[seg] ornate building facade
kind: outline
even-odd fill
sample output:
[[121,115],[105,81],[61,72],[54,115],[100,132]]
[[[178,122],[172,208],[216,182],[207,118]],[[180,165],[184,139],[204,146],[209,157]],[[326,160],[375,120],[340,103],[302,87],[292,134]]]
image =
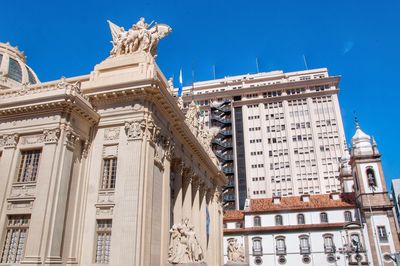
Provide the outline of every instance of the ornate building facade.
[[157,43],[172,30],[167,25],[157,24],[151,28],[141,19],[127,31],[109,21],[113,42],[113,48],[109,57],[99,64],[87,75],[40,83],[33,71],[26,65],[24,54],[8,44],[0,44],[0,170],[0,265],[160,265],[186,263],[216,265],[222,264],[222,229],[221,186],[226,182],[209,147],[210,138],[199,123],[197,109],[185,116],[178,105],[168,82],[155,62]]

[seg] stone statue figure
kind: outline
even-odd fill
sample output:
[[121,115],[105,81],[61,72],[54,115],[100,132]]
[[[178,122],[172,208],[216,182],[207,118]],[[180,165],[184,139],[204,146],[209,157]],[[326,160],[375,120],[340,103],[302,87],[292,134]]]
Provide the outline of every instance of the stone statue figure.
[[169,34],[172,30],[168,25],[164,24],[156,24],[150,28],[150,26],[155,22],[153,21],[149,24],[146,23],[144,18],[142,16],[137,23],[133,24],[131,28],[126,31],[123,27],[120,27],[110,21],[108,21],[112,37],[112,41],[113,47],[110,53],[111,56],[117,56],[125,54],[131,54],[137,52],[145,52],[149,53],[154,56],[156,55],[157,47],[159,40],[160,40]]
[[178,224],[174,224],[170,230],[170,242],[168,256],[168,262],[172,264],[193,263],[202,262],[204,258],[203,251],[201,247],[196,234],[194,230],[194,226],[189,224],[189,221],[186,217],[182,222]]
[[241,244],[240,248],[236,238],[233,238],[228,240],[228,246],[227,251],[228,257],[228,261],[233,262],[244,262],[245,260],[244,249],[242,245]]

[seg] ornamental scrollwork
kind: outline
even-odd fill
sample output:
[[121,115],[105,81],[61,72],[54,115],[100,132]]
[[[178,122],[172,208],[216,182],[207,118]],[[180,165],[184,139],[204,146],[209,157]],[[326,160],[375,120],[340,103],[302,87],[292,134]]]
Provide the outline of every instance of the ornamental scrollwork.
[[126,121],[125,124],[125,130],[127,137],[128,140],[134,140],[141,139],[143,136],[144,132],[146,128],[146,121],[144,120],[136,120],[134,121]]

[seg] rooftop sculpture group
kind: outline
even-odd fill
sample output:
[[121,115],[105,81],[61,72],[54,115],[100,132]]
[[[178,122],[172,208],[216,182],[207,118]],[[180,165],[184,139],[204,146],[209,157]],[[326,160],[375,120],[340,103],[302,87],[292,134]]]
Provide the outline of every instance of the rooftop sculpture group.
[[[108,21],[113,40],[112,41],[113,47],[110,53],[111,56],[116,56],[125,54],[129,54],[142,51],[151,53],[153,56],[156,55],[157,47],[159,40],[160,40],[169,34],[172,30],[168,25],[164,24],[158,24],[153,21],[149,24],[146,23],[144,18],[142,16],[137,23],[133,24],[130,29],[126,30],[122,27],[120,27],[110,21]],[[150,28],[150,27],[154,22],[154,26]]]

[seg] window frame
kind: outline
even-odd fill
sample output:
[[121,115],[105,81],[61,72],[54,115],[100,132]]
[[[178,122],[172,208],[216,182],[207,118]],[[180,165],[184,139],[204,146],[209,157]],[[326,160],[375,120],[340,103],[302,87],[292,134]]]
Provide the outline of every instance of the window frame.
[[326,212],[321,212],[320,215],[320,222],[323,223],[329,223],[328,213]]
[[260,227],[262,226],[261,217],[259,216],[254,216],[253,219],[253,226],[256,227]]
[[[336,251],[336,247],[334,242],[334,238],[333,234],[328,233],[330,234],[325,234],[323,235],[324,247],[324,251],[326,254],[335,253]],[[328,241],[326,240],[331,239]]]
[[305,219],[305,215],[302,213],[298,214],[297,215],[297,222],[299,225],[303,225],[306,224]]
[[[262,239],[261,237],[253,237],[252,240],[252,247],[253,255],[261,255],[263,254]],[[256,245],[255,244],[255,243],[260,243]]]
[[[26,246],[26,242],[28,237],[31,216],[27,214],[19,215],[7,215],[7,223],[5,227],[5,231],[3,237],[3,243],[0,256],[0,264],[19,264],[22,259],[23,259],[25,251]],[[19,224],[11,223],[14,219],[14,221],[19,220],[26,221],[26,223]],[[16,237],[17,240],[13,243],[11,239],[14,237]],[[15,252],[10,259],[9,257],[11,252]],[[22,240],[22,248],[20,248],[21,238]],[[4,255],[6,251],[8,255]],[[2,259],[6,256],[6,260]],[[21,252],[18,255],[18,250]]]
[[[306,235],[300,235],[299,238],[299,244],[300,254],[309,254],[311,253],[311,249],[310,236]],[[306,245],[302,245],[305,243],[306,243]]]
[[[96,226],[95,230],[96,235],[95,238],[94,259],[94,263],[99,264],[107,264],[110,262],[111,254],[112,229],[112,219],[96,219]],[[101,243],[100,247],[102,247],[100,255],[99,256],[99,242],[101,236],[105,239],[101,239]],[[104,222],[105,225],[111,225],[109,226],[103,227],[99,227],[100,222]],[[108,242],[108,250],[107,252],[107,240]],[[106,255],[108,251],[108,255],[109,256]],[[108,239],[106,238],[109,237]]]
[[353,222],[353,216],[351,211],[344,211],[344,218],[345,222]]
[[377,232],[379,240],[379,242],[384,243],[388,243],[389,239],[387,229],[386,231],[386,226],[382,225],[378,225],[377,228]]
[[[16,177],[14,183],[17,184],[36,183],[37,180],[39,175],[40,164],[42,152],[42,148],[33,148],[29,149],[21,149],[19,152],[19,156],[16,174]],[[23,177],[27,174],[27,167],[30,167],[32,164],[34,174],[31,173],[31,176],[27,177]],[[28,160],[26,159],[31,153],[31,157],[32,156],[30,160],[29,165],[26,165],[26,164]],[[35,158],[36,154],[39,157]],[[36,164],[34,163],[36,160]]]
[[274,220],[275,218],[275,226],[282,226],[283,224],[283,216],[281,215],[275,215]]
[[[104,191],[115,190],[117,176],[118,164],[118,159],[116,155],[112,155],[112,156],[103,157],[102,160],[101,177],[99,190]],[[106,168],[107,167],[108,167],[107,173],[109,174],[105,175]],[[110,161],[107,166],[106,167],[106,161]],[[114,177],[113,174],[113,169],[114,171]]]
[[[285,255],[287,254],[287,250],[285,238],[284,236],[279,236],[275,237],[275,246],[276,254],[279,255]],[[282,244],[284,245],[279,245],[281,244]],[[279,242],[280,244],[278,245]]]

